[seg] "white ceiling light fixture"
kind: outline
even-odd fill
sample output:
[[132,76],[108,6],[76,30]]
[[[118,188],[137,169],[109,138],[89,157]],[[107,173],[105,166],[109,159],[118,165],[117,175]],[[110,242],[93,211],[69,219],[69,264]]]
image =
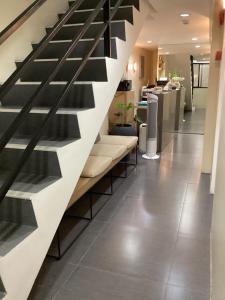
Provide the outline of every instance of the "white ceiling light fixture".
[[197,41],[199,39],[197,37],[193,37],[192,40],[193,41]]
[[190,14],[188,13],[182,13],[179,15],[183,18],[191,17],[190,16]]
[[150,40],[148,40],[147,43],[150,44],[153,42]]
[[202,47],[199,45],[194,46],[197,48],[198,48]]
[[161,47],[159,47],[158,50],[163,50],[163,48]]
[[168,55],[171,53],[169,52],[164,53],[167,55]]

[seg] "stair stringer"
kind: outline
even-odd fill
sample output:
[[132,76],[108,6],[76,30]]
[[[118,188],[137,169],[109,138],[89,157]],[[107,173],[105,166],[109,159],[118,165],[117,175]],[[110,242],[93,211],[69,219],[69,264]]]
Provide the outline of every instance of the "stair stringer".
[[[108,78],[108,82],[94,82],[93,87],[95,99],[95,108],[78,112],[77,114],[82,138],[64,147],[56,149],[62,174],[62,178],[38,193],[30,195],[37,221],[38,228],[23,241],[19,244],[6,255],[0,259],[0,274],[6,290],[5,300],[23,300],[27,298],[40,269],[59,223],[66,209],[69,200],[76,185],[95,140],[107,113],[121,78],[124,71],[124,67],[127,62],[139,33],[143,25],[148,8],[143,0],[141,1],[140,12],[134,9],[134,26],[126,22],[126,42],[117,39],[118,59],[106,59]],[[22,197],[21,192],[14,192],[14,197]]]

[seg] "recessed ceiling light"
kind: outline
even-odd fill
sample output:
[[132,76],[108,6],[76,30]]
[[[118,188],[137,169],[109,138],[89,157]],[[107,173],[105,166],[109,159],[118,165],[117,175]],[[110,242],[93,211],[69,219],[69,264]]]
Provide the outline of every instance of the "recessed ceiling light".
[[193,41],[197,41],[199,39],[197,37],[193,37],[192,40]]
[[197,48],[198,48],[202,47],[199,45],[194,46]]
[[188,13],[181,13],[180,16],[186,18],[184,17],[189,17],[191,15]]
[[163,50],[163,48],[161,47],[159,47],[158,50]]
[[148,40],[147,43],[150,44],[153,42],[150,40]]
[[167,55],[168,55],[171,53],[169,52],[164,53]]

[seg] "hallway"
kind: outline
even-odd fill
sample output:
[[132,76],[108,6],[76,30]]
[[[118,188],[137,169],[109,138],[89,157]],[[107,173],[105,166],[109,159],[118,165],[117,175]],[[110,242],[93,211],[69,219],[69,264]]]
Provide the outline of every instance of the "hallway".
[[185,122],[183,122],[183,123],[180,130],[179,131],[180,133],[195,134],[204,134],[205,126],[206,110],[204,109],[196,109],[195,111],[189,112],[185,112],[184,116]]
[[173,142],[163,151],[160,161],[143,161],[140,157],[137,170],[132,173],[127,180],[117,180],[119,187],[109,202],[60,262],[47,258],[29,299],[36,300],[52,299],[61,300],[174,300],[208,300],[210,285],[210,232],[212,205],[212,197],[208,194],[209,186],[209,177],[205,175],[200,175],[201,156],[203,144],[203,135],[194,135],[178,134]]

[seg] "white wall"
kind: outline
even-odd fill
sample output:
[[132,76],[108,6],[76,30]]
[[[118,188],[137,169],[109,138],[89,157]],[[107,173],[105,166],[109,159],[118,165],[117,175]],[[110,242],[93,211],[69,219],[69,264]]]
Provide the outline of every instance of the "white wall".
[[219,26],[218,17],[223,7],[222,0],[212,0],[212,5],[211,30],[211,52],[209,78],[208,101],[207,108],[205,126],[204,146],[203,153],[202,168],[202,172],[211,174],[212,170],[213,156],[214,151],[215,133],[217,116],[218,106],[218,94],[220,74],[220,61],[215,61],[215,57],[216,51],[221,50],[223,46],[223,26]]
[[219,101],[218,128],[217,134],[218,136],[217,141],[218,145],[217,150],[214,156],[214,168],[215,176],[213,173],[213,185],[215,185],[215,191],[213,212],[212,233],[212,300],[225,300],[225,232],[225,166],[225,70],[225,43],[224,45],[224,52],[222,64],[222,71],[220,84]]
[[216,126],[216,134],[214,152],[213,169],[211,185],[211,191],[215,193],[214,198],[213,212],[212,227],[212,235],[211,233],[212,241],[212,247],[211,251],[212,255],[212,300],[225,300],[225,228],[225,156],[225,34],[223,34],[223,56],[221,64],[220,78],[219,85],[218,100]]
[[0,19],[0,31],[1,31],[8,25],[33,2],[35,1],[23,0],[16,0],[18,1],[12,0],[1,0],[0,9],[1,7],[0,14],[1,18]]
[[191,66],[190,55],[186,54],[178,54],[174,55],[168,55],[164,56],[166,76],[168,77],[169,73],[176,72],[181,76],[185,78],[184,85],[186,89],[186,94],[185,99],[186,105],[185,109],[190,110],[192,110],[192,97],[191,76]]
[[[0,46],[0,83],[4,82],[11,74],[16,68],[15,63],[16,60],[22,60],[32,51],[31,43],[40,41],[45,34],[45,28],[54,24],[57,20],[57,14],[65,11],[68,6],[68,0],[48,0],[28,21],[23,24],[21,28],[16,31],[7,41]],[[26,0],[0,0],[0,27],[1,31],[4,28],[24,10],[28,6],[33,2]]]
[[[157,73],[158,53],[158,49],[150,49],[152,50],[142,48],[137,46],[135,46],[129,59],[129,64],[135,64],[137,68],[135,72],[131,70],[127,71],[126,77],[130,80],[132,80],[132,89],[134,90],[135,94],[135,101],[138,102],[141,98],[141,91],[142,87],[147,85],[147,83],[151,84],[155,84],[155,80],[157,77]],[[144,58],[144,77],[140,79],[140,59],[142,55]]]
[[[215,141],[214,147],[213,162],[212,168],[211,183],[210,190],[212,194],[215,192],[216,177],[218,161],[218,152],[220,139],[221,125],[221,120],[223,116],[222,113],[222,108],[224,100],[225,90],[225,83],[224,85],[225,79],[225,43],[224,41],[223,50],[223,58],[221,63],[220,74],[220,79],[218,101],[217,118],[216,122]],[[223,39],[225,42],[225,29],[224,32],[224,39]]]
[[193,91],[193,106],[197,109],[205,109],[207,108],[208,92],[208,88],[194,88]]
[[109,131],[109,119],[107,114],[104,120],[101,128],[99,133],[102,135],[108,135]]

